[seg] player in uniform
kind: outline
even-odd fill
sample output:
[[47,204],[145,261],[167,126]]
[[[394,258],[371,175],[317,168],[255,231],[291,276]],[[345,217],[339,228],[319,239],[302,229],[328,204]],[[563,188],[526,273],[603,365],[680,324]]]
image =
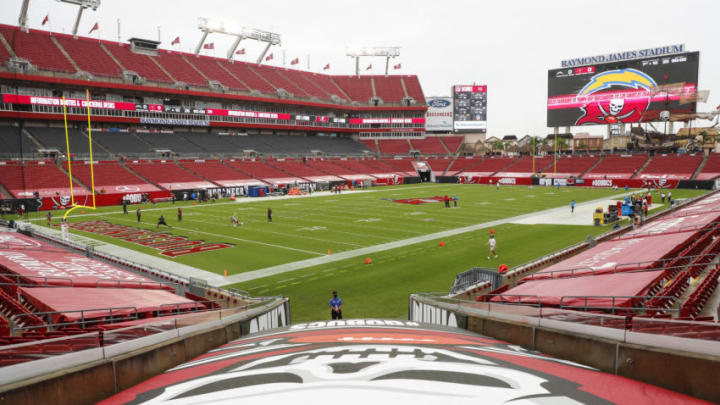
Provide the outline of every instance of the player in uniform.
[[162,225],[166,226],[171,227],[171,226],[167,224],[163,215],[161,215],[158,220],[158,222],[156,228],[159,228],[160,225]]
[[491,234],[489,239],[486,243],[485,245],[489,246],[489,254],[487,258],[488,259],[490,259],[490,255],[494,255],[494,258],[498,258],[498,254],[497,256],[495,249],[496,245],[496,239],[494,238],[494,234],[495,233]]

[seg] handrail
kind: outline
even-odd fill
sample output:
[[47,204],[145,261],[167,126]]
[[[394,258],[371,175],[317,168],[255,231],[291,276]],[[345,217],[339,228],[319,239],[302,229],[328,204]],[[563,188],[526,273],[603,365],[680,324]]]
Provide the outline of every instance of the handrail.
[[[483,302],[492,303],[497,303],[517,305],[534,306],[541,308],[543,307],[542,301],[538,295],[526,294],[487,294],[482,296]],[[525,302],[520,301],[521,298],[535,298],[537,303],[529,304]],[[504,298],[510,298],[514,297],[518,299],[517,301],[505,301]],[[495,298],[500,298],[500,301],[494,301]]]
[[[22,275],[14,273],[1,273],[0,277],[15,278],[16,283],[12,285],[23,286],[32,286],[36,287],[39,284],[27,283],[20,283],[20,279],[33,279],[37,278],[45,281],[45,284],[41,284],[39,285],[52,286],[57,286],[48,284],[47,280],[63,280],[68,281],[69,286],[74,286],[73,279],[69,278],[62,277],[46,276]],[[0,283],[0,285],[6,285],[9,283]]]
[[[139,319],[137,307],[128,306],[124,307],[111,307],[75,310],[40,312],[16,314],[11,317],[11,335],[17,330],[46,328],[49,326],[59,326],[76,325],[81,324],[84,328],[87,323],[111,323],[116,320],[113,315],[113,311],[126,310],[132,310],[132,318]],[[80,313],[80,319],[75,321],[69,322],[53,323],[49,324],[18,327],[14,326],[18,323],[19,318],[35,316],[41,318],[47,315],[49,320],[54,315],[60,315],[65,318],[68,318],[64,315],[70,313]],[[109,311],[109,316],[98,316],[86,318],[85,314],[98,311]],[[121,317],[126,315],[117,315]],[[127,320],[125,317],[121,320]]]
[[[652,309],[654,308],[649,308],[644,304],[648,301],[654,299],[674,299],[677,297],[669,296],[655,296],[651,295],[635,296],[619,296],[599,295],[595,296],[561,296],[559,306],[562,309],[572,309],[581,308],[588,312],[589,309],[596,310],[611,310],[614,315],[616,310],[643,310]],[[595,306],[588,306],[588,299],[611,299],[611,307]],[[641,300],[642,306],[638,307],[616,305],[616,300],[620,299]],[[584,299],[584,305],[563,305],[563,301],[567,299],[577,299],[580,298]],[[679,309],[663,309],[663,311],[672,311],[679,312]]]

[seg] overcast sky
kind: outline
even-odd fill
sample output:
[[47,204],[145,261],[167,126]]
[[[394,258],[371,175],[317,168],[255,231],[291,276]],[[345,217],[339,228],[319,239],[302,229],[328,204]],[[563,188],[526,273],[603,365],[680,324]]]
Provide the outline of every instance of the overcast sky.
[[[353,61],[344,54],[349,46],[401,46],[401,55],[394,63],[402,63],[402,74],[418,74],[426,96],[449,96],[451,84],[488,84],[488,135],[525,134],[545,135],[550,131],[546,125],[547,69],[558,68],[562,59],[683,43],[689,51],[701,51],[699,87],[711,91],[708,103],[698,105],[700,111],[713,110],[720,102],[720,0],[587,1],[517,0],[490,1],[424,0],[304,0],[247,1],[243,0],[103,0],[98,12],[85,11],[79,32],[85,36],[96,21],[101,28],[91,36],[111,40],[118,40],[117,20],[121,23],[121,40],[133,37],[157,39],[160,25],[162,46],[168,49],[173,38],[180,36],[182,50],[193,49],[201,35],[197,27],[197,17],[222,19],[239,25],[270,30],[282,35],[283,46],[275,51],[274,65],[282,64],[284,50],[286,63],[299,56],[304,70],[310,54],[310,70],[319,71],[329,62],[332,74],[354,74]],[[78,7],[51,0],[30,0],[29,27],[70,33]],[[16,25],[22,0],[1,0],[0,22]],[[208,42],[215,42],[216,56],[222,56],[233,41],[230,37],[211,33]],[[374,68],[367,73],[384,73],[384,60],[368,58],[360,63],[362,71],[371,63]],[[246,60],[255,60],[262,45],[248,41],[240,46],[247,49]],[[50,26],[40,27],[45,14],[50,14]],[[591,132],[603,133],[600,127]]]

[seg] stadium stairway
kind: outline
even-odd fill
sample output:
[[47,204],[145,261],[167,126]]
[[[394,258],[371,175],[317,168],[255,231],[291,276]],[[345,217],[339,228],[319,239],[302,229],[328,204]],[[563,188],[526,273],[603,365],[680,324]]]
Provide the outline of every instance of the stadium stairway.
[[162,190],[164,189],[164,188],[157,184],[151,181],[147,178],[142,175],[138,172],[127,166],[125,161],[122,160],[118,162],[122,167],[146,183],[154,186]]
[[[206,82],[210,82],[208,81],[210,80],[206,74],[182,54],[180,54],[181,58],[193,69],[201,76],[205,79]],[[223,84],[226,85],[228,84]]]
[[0,185],[0,198],[4,199],[8,198],[12,198],[10,193],[9,192],[1,183]]
[[[66,178],[69,178],[70,176],[68,172],[60,161],[59,161],[55,164],[61,172],[62,172]],[[79,179],[78,177],[74,176],[72,176],[74,182],[78,184],[88,190],[91,190],[91,187],[86,184]]]
[[110,59],[114,61],[122,70],[122,71],[129,70],[109,51],[103,43],[99,43],[100,48],[110,57]]
[[605,156],[603,155],[601,155],[599,159],[590,167],[582,173],[581,174],[578,178],[584,178],[585,175],[590,172],[596,167],[604,160]]
[[54,36],[50,36],[50,37],[52,41],[57,47],[64,56],[70,63],[70,64],[75,68],[76,72],[82,71],[81,70],[77,64],[71,57],[64,48],[58,41]]
[[707,163],[709,159],[709,156],[704,156],[702,161],[691,177],[690,179],[694,181],[697,177],[702,171]]
[[631,177],[631,179],[633,179],[637,178],[653,160],[654,158],[654,156],[649,156],[649,157],[644,163]]
[[36,147],[37,148],[43,148],[45,147],[42,143],[38,141],[38,139],[33,136],[26,128],[22,128],[22,134],[30,140]]

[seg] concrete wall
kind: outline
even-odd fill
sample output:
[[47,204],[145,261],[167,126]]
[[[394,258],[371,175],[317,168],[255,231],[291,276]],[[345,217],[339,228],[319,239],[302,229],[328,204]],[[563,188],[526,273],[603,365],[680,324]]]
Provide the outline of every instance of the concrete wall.
[[[699,354],[629,343],[589,334],[540,327],[526,323],[468,315],[468,330],[519,345],[525,348],[593,367],[605,372],[633,379],[716,403],[720,403],[720,374],[720,356]],[[702,340],[695,340],[693,344],[703,346]]]
[[[83,364],[14,383],[0,386],[0,404],[44,404],[73,405],[92,404],[100,401],[200,355],[249,333],[251,323],[258,318],[243,318],[223,324],[215,323],[211,326],[148,346],[139,345],[138,349],[112,357]],[[145,338],[138,338],[138,343]],[[56,359],[61,360],[62,355]]]

